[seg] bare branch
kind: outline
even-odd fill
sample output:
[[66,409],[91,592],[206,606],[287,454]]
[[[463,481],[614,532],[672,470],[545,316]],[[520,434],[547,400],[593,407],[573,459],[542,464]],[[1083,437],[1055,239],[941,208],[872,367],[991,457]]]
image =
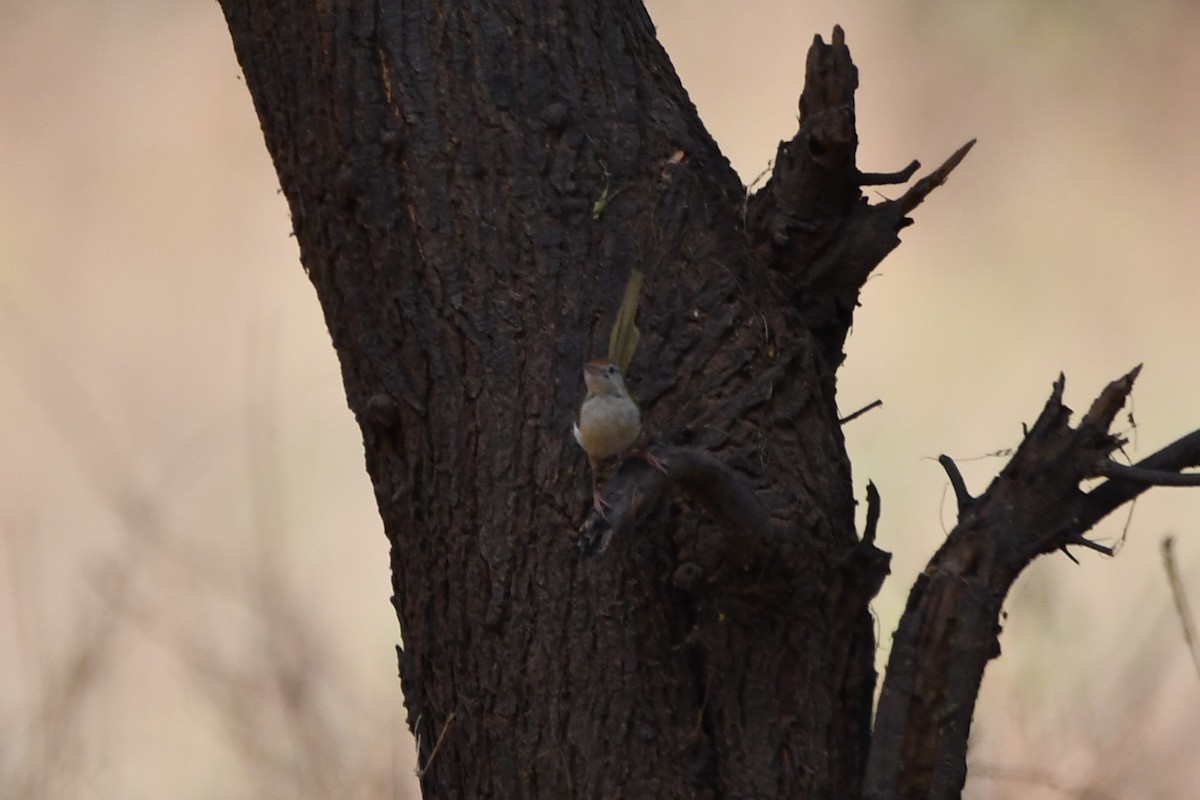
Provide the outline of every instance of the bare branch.
[[859,173],[858,182],[860,186],[885,185],[890,185],[907,183],[921,166],[919,160],[913,160],[904,168],[895,172],[887,173]]
[[1067,550],[1066,545],[1070,544],[1092,550],[1106,556],[1111,557],[1116,554],[1113,548],[1100,544],[1081,535],[1071,536],[1059,549],[1078,564],[1078,560]]
[[771,538],[771,526],[767,511],[747,483],[719,459],[707,452],[693,448],[656,446],[653,455],[665,466],[665,472],[653,469],[639,459],[629,458],[605,488],[604,495],[612,507],[604,517],[594,510],[587,515],[580,532],[580,547],[585,556],[601,553],[606,549],[613,536],[629,529],[668,495],[673,486],[678,485],[689,498],[707,512],[722,527],[735,534],[731,544],[739,562],[747,562],[764,551],[764,543]]
[[[1086,495],[1074,528],[1080,532],[1088,530],[1109,514],[1145,491],[1151,484],[1122,480],[1109,480]],[[1176,472],[1186,468],[1200,466],[1200,430],[1196,430],[1133,465],[1138,470],[1157,473]]]
[[[1062,403],[1064,380],[1060,375],[1044,408],[1008,464],[982,497],[971,499],[951,459],[941,458],[960,504],[960,520],[914,586],[898,628],[878,706],[863,796],[873,799],[916,796],[928,798],[959,797],[966,776],[965,755],[973,710],[986,662],[999,654],[1000,612],[1013,581],[1034,558],[1075,544],[1111,556],[1112,549],[1084,538],[1083,533],[1112,510],[1151,486],[1179,480],[1164,477],[1200,463],[1200,430],[1180,440],[1132,467],[1112,467],[1109,457],[1122,441],[1107,430],[1128,397],[1140,369],[1136,368],[1105,387],[1075,429],[1069,426],[1070,411]],[[1112,478],[1089,494],[1081,492],[1079,484],[1099,471]],[[965,499],[972,509],[969,517],[961,514]]]
[[938,457],[938,461],[946,473],[956,496],[958,512],[960,517],[976,499],[970,495],[960,470],[950,456],[944,454]]
[[1110,461],[1105,464],[1101,474],[1115,480],[1126,481],[1147,486],[1159,486],[1192,487],[1200,486],[1200,473],[1183,473],[1146,469]]
[[921,204],[932,191],[944,184],[953,170],[960,164],[976,143],[977,139],[971,139],[954,153],[940,166],[931,173],[920,180],[911,187],[896,202],[902,214],[907,214]]
[[882,399],[877,399],[846,416],[839,419],[839,424],[844,425],[853,420],[874,409],[883,405]]

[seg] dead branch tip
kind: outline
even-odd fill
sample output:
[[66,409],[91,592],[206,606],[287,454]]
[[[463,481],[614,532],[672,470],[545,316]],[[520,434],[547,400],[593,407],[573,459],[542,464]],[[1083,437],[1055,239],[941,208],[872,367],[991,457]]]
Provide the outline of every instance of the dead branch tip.
[[875,543],[878,522],[881,514],[881,499],[878,490],[873,481],[869,481],[866,488],[867,510],[862,542],[869,545]]
[[963,477],[957,465],[950,456],[944,454],[939,456],[938,461],[946,473],[956,497],[958,511],[960,516],[968,509],[975,499],[968,491]]
[[951,173],[961,162],[974,146],[977,140],[971,139],[954,153],[940,166],[928,175],[918,181],[896,201],[902,214],[906,214],[916,208],[932,191],[945,183]]
[[1141,370],[1140,364],[1123,376],[1109,383],[1093,403],[1084,418],[1085,423],[1093,425],[1100,430],[1107,431],[1116,415],[1122,408]]

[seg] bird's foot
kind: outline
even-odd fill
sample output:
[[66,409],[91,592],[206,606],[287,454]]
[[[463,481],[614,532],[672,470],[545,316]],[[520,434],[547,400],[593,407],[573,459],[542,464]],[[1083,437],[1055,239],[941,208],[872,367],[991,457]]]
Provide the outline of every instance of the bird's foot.
[[613,506],[604,499],[599,489],[593,489],[593,506],[595,510],[603,519],[607,520],[606,509],[611,509]]
[[668,473],[666,463],[658,458],[647,448],[642,448],[632,453],[632,456],[641,459],[660,472],[665,475]]

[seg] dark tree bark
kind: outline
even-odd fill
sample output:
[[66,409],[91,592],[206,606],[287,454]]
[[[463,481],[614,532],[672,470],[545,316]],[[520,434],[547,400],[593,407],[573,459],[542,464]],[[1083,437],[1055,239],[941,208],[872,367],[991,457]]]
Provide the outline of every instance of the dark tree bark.
[[[999,603],[1015,575],[1036,555],[1080,540],[1087,525],[1077,481],[1100,470],[1115,440],[1106,432],[1124,383],[1073,432],[1055,395],[1027,442],[986,497],[964,501],[963,518],[913,592],[896,644],[872,747],[873,628],[868,606],[888,570],[888,556],[873,545],[877,495],[863,537],[854,532],[854,494],[836,406],[836,372],[861,285],[892,248],[910,213],[953,169],[970,145],[895,200],[869,206],[862,185],[908,182],[918,165],[888,175],[859,172],[853,98],[858,79],[840,30],[810,48],[799,130],[780,150],[770,182],[751,198],[702,126],[639,2],[466,3],[221,1],[341,367],[391,549],[394,602],[403,636],[400,672],[426,796],[467,798],[950,797],[962,787],[967,726],[984,664],[994,651]],[[603,351],[611,318],[632,266],[647,274],[631,380],[669,468],[665,476],[631,460],[605,489],[615,508],[606,521],[591,515],[587,461],[568,433],[581,396],[580,365]],[[604,554],[583,560],[576,544],[601,526],[611,526]]]

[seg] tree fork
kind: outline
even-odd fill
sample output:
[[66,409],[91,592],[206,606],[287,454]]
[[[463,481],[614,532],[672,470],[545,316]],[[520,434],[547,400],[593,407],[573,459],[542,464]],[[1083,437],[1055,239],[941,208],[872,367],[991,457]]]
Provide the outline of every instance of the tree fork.
[[[966,780],[967,735],[986,663],[999,655],[1000,616],[1004,599],[1016,578],[1037,556],[1075,545],[1104,550],[1082,536],[1103,517],[1153,484],[1195,485],[1193,480],[1178,482],[1179,470],[1200,464],[1200,430],[1140,461],[1136,468],[1115,468],[1109,457],[1124,442],[1108,430],[1140,371],[1140,366],[1107,386],[1075,429],[1069,426],[1070,409],[1062,404],[1064,381],[1061,375],[1041,413],[1012,458],[983,496],[970,498],[953,462],[945,459],[958,499],[959,521],[916,582],[896,632],[878,706],[864,795],[871,800],[908,797],[958,798]],[[1083,480],[1108,475],[1110,480],[1085,494],[1079,487]]]
[[[884,688],[872,746],[875,638],[868,605],[888,570],[888,555],[874,546],[880,497],[868,489],[868,525],[860,540],[854,529],[854,496],[836,402],[836,375],[860,288],[911,221],[907,216],[960,162],[971,142],[895,200],[869,205],[861,187],[908,181],[919,165],[877,174],[858,170],[854,99],[858,77],[840,28],[810,47],[798,133],[780,146],[770,181],[750,198],[700,122],[639,2],[429,2],[220,0],[342,370],[391,551],[393,602],[405,641],[399,661],[409,725],[418,738],[421,788],[427,797],[846,798],[882,797],[950,796],[961,785],[967,729],[982,666],[995,650],[997,592],[1036,554],[1081,541],[1089,524],[1193,457],[1194,441],[1078,497],[1077,476],[1105,471],[1114,388],[1075,432],[1066,427],[1059,387],[1026,445],[986,495],[970,503],[956,530],[913,590]],[[603,556],[582,561],[575,540],[591,503],[585,460],[568,433],[581,394],[579,367],[600,349],[605,319],[634,265],[645,271],[641,349],[630,371],[648,423],[680,458],[673,476],[624,469],[608,490],[627,521]],[[1075,504],[1076,517],[1060,519],[1030,499],[1032,473]],[[1010,528],[1025,548],[1017,559],[988,537]],[[1004,492],[1013,501],[1007,529],[993,525]],[[1027,528],[1057,519],[1065,528]]]

